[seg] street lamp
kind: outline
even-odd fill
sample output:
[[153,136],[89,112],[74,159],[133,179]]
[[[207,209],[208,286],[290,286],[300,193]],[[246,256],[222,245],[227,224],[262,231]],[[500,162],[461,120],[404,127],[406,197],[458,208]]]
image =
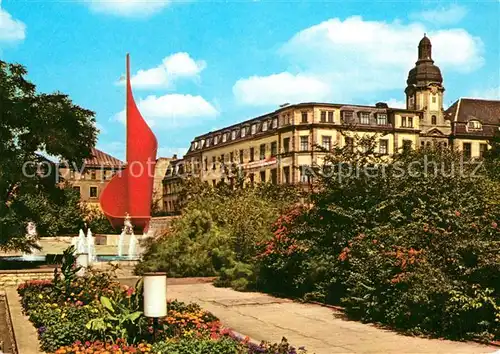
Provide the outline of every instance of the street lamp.
[[153,318],[153,338],[156,342],[156,335],[158,324],[158,318],[167,316],[167,274],[164,272],[153,272],[151,273],[145,273],[143,286],[144,292],[144,313],[145,317]]
[[76,255],[76,266],[81,268],[79,270],[77,273],[76,272],[77,276],[84,276],[87,268],[89,264],[89,260],[88,253],[81,253]]

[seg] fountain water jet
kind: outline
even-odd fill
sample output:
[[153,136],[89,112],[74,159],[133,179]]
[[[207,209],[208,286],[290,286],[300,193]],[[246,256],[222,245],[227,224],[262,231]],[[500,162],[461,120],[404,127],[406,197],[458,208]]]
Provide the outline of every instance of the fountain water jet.
[[133,225],[132,225],[130,216],[127,212],[124,223],[124,226],[120,235],[119,236],[118,244],[118,248],[117,252],[119,257],[123,257],[123,249],[125,241],[126,236],[129,236],[129,240],[127,258],[131,259],[135,258],[136,254],[137,243],[137,239],[133,231]]
[[129,238],[128,257],[129,259],[133,259],[136,257],[136,253],[137,239],[133,232],[132,233]]
[[[45,257],[40,255],[40,251],[38,249],[31,247],[29,253],[25,253],[23,252],[22,256],[22,260],[25,261],[33,261],[40,260],[41,257]],[[28,222],[28,224],[26,230],[26,234],[28,239],[33,241],[37,239],[36,223],[32,222]],[[38,241],[37,240],[36,243],[39,247],[40,245]]]
[[89,227],[87,234],[87,246],[88,260],[89,264],[91,264],[95,262],[97,260],[95,246],[95,239]]
[[118,248],[117,253],[119,257],[122,257],[123,255],[123,247],[125,235],[125,231],[123,230],[119,236],[118,244]]
[[80,254],[87,253],[87,241],[84,233],[82,229],[80,229],[79,232],[79,236],[72,239],[72,245],[75,246],[76,252],[76,254]]

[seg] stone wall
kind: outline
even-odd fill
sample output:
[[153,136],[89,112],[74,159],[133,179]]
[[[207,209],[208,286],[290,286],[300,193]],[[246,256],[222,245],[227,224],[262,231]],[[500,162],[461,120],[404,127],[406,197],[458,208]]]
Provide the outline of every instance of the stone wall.
[[0,288],[15,287],[20,284],[28,280],[52,279],[54,270],[49,268],[47,269],[34,269],[12,270],[0,270]]
[[[24,282],[30,280],[34,280],[53,279],[54,269],[52,268],[45,268],[43,269],[32,269],[10,270],[0,270],[0,289],[10,287],[15,287]],[[97,270],[102,271],[110,270],[116,266],[115,273],[118,278],[128,278],[134,276],[134,269],[138,261],[120,261],[118,262],[98,262],[93,264],[92,267]]]
[[178,216],[167,216],[163,217],[152,217],[149,225],[148,236],[153,237],[159,236],[160,235],[168,229],[172,223],[174,219],[178,218]]

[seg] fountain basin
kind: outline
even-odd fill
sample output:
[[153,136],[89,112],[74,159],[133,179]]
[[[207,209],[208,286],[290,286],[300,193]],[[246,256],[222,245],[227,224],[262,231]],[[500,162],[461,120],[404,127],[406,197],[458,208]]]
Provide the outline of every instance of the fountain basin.
[[1,257],[1,260],[11,261],[30,262],[43,262],[47,259],[45,255],[24,255],[22,256],[11,256]]
[[97,255],[97,262],[101,262],[120,261],[136,261],[140,259],[140,257],[136,256],[132,256],[130,257],[126,255],[119,256],[117,255]]
[[[46,255],[30,255],[28,256],[10,256],[0,257],[0,262],[13,262],[21,264],[38,263],[44,263],[48,260]],[[118,261],[119,262],[136,261],[140,259],[138,256],[130,257],[126,255],[119,256],[117,255],[96,255],[97,262],[109,262],[114,261],[114,262]],[[52,260],[54,255],[51,255]],[[49,259],[49,263],[52,263]]]

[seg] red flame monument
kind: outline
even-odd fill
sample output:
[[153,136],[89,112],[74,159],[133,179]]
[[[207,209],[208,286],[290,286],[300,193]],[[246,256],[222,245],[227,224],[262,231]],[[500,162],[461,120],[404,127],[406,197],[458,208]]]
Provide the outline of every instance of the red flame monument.
[[115,175],[101,194],[100,201],[102,210],[114,228],[121,228],[124,224],[125,217],[129,213],[131,222],[136,227],[141,228],[146,232],[151,217],[150,213],[152,197],[157,148],[157,139],[141,115],[134,100],[130,80],[130,59],[127,53],[126,62],[126,159],[127,164],[125,169]]

